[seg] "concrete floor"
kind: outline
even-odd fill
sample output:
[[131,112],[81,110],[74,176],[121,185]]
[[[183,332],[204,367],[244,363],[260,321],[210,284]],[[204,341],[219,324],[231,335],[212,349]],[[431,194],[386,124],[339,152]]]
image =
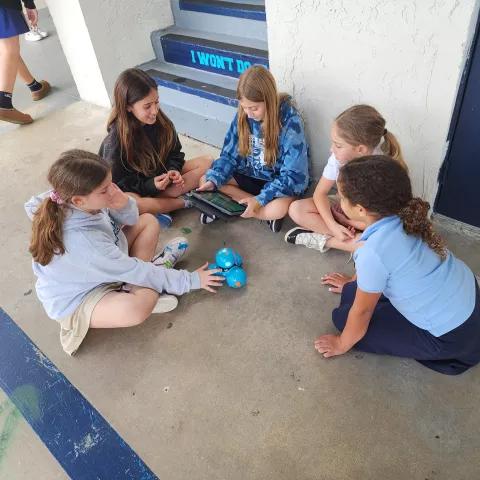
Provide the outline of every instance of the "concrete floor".
[[[334,360],[323,360],[312,347],[316,335],[334,331],[329,315],[339,299],[320,285],[320,275],[331,270],[351,271],[344,254],[332,251],[325,255],[284,244],[282,235],[274,235],[259,221],[239,221],[201,226],[193,209],[175,215],[174,227],[162,235],[161,243],[187,229],[191,252],[181,266],[192,270],[207,260],[224,244],[237,248],[245,258],[250,285],[239,291],[222,288],[215,296],[202,291],[183,296],[177,310],[130,329],[91,331],[77,356],[70,358],[62,352],[58,339],[58,325],[46,316],[35,295],[28,246],[30,224],[23,210],[24,200],[46,188],[45,172],[61,151],[74,147],[96,151],[104,134],[107,111],[55,91],[48,115],[42,113],[31,126],[9,128],[0,138],[4,172],[0,179],[1,230],[0,245],[0,305],[99,411],[161,479],[356,480],[360,479],[457,480],[480,478],[479,440],[480,420],[480,367],[458,377],[447,377],[432,372],[413,361],[351,352]],[[0,439],[0,479],[62,479],[68,477],[22,418],[16,418],[8,436]],[[480,252],[478,242],[446,232],[450,248],[480,273]],[[203,153],[216,153],[213,148],[182,138],[188,158]],[[4,432],[12,408],[0,390],[0,432]]]
[[[38,80],[46,79],[52,84],[52,93],[40,102],[32,102],[30,90],[17,78],[13,94],[13,103],[16,108],[31,115],[35,119],[40,119],[46,116],[51,112],[64,107],[79,99],[79,95],[59,41],[52,19],[47,9],[40,9],[39,14],[39,24],[41,28],[49,33],[49,37],[37,42],[26,42],[21,35],[21,54],[31,73]],[[0,121],[0,134],[13,131],[17,128],[15,125]]]
[[[71,359],[62,352],[58,340],[58,325],[47,318],[34,294],[34,282],[27,250],[30,224],[23,211],[23,202],[33,193],[44,190],[46,168],[63,149],[78,147],[96,151],[103,135],[107,111],[78,101],[26,127],[17,128],[1,138],[5,173],[0,180],[1,230],[10,233],[1,237],[1,305],[40,348],[103,415],[161,479],[377,479],[471,479],[480,476],[478,451],[480,369],[476,368],[459,377],[447,377],[429,371],[413,361],[352,352],[332,360],[323,360],[312,347],[316,335],[331,331],[330,314],[338,299],[320,285],[320,276],[329,270],[352,270],[345,265],[346,256],[333,251],[324,256],[309,250],[289,246],[257,221],[240,221],[201,226],[193,209],[175,215],[175,227],[162,234],[161,242],[180,233],[180,228],[188,228],[191,251],[182,267],[193,269],[213,257],[215,250],[225,244],[237,248],[244,255],[249,276],[248,288],[238,291],[225,288],[215,295],[197,291],[182,298],[177,310],[134,329],[91,331],[77,356]],[[30,478],[32,454],[46,473],[39,478],[64,478],[55,461],[22,421],[0,467],[0,478]],[[478,270],[480,262],[478,245],[464,238],[450,238],[450,248]],[[183,138],[188,158],[201,153],[216,153],[212,148]],[[26,443],[34,453],[27,455],[21,445]]]

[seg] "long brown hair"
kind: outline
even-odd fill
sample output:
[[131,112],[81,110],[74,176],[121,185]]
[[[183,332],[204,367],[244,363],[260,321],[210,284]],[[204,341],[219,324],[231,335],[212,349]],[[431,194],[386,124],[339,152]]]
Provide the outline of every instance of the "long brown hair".
[[66,213],[65,209],[69,207],[69,202],[74,195],[88,195],[104,181],[110,169],[106,162],[96,154],[81,150],[66,150],[50,168],[47,178],[53,189],[56,201],[49,197],[44,199],[34,214],[31,239],[29,250],[34,260],[44,266],[50,263],[54,255],[61,255],[65,253],[65,248],[63,242],[63,225]]
[[354,105],[343,112],[334,120],[341,138],[349,144],[355,146],[364,145],[372,149],[379,145],[383,137],[383,142],[380,147],[383,153],[397,161],[404,169],[408,171],[408,167],[404,161],[400,145],[394,134],[389,131],[385,128],[386,122],[382,115],[373,107],[368,105]]
[[410,179],[405,169],[396,161],[389,157],[381,155],[374,155],[359,158],[349,162],[341,168],[338,180],[342,194],[352,205],[361,205],[369,211],[381,217],[393,215],[398,215],[402,221],[404,230],[408,234],[418,236],[444,260],[447,255],[447,249],[441,237],[434,231],[429,215],[430,204],[418,197],[413,197]]
[[159,108],[155,125],[159,132],[158,144],[156,149],[148,139],[141,124],[127,108],[137,102],[143,99],[151,93],[152,89],[156,90],[157,86],[154,80],[144,71],[136,68],[131,68],[122,72],[115,83],[114,92],[114,105],[108,120],[107,126],[109,130],[115,123],[119,139],[122,156],[131,168],[148,176],[154,174],[160,165],[164,165],[168,154],[175,144],[175,129],[170,119]]
[[[262,127],[264,138],[264,158],[265,164],[271,167],[275,164],[278,153],[278,142],[282,126],[280,116],[280,107],[283,101],[289,99],[288,94],[278,94],[275,80],[272,74],[264,66],[254,65],[249,68],[240,76],[237,88],[237,98],[239,101],[244,98],[252,102],[265,102],[265,116],[262,123]],[[238,122],[237,120],[239,138],[238,151],[244,157],[248,155],[250,151],[249,136],[250,138],[250,130],[247,116],[239,102],[238,111]]]

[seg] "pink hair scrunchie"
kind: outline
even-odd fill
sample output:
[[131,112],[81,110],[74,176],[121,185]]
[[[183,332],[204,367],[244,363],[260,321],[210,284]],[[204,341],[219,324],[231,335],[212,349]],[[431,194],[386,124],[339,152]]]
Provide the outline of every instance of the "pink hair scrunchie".
[[59,205],[63,204],[64,203],[60,196],[59,195],[55,190],[52,190],[50,194],[50,198],[53,202],[58,204]]

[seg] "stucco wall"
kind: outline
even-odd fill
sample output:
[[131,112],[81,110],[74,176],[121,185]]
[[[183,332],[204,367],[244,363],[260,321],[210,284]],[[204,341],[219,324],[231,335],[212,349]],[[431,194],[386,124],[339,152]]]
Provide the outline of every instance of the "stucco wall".
[[154,55],[150,40],[150,33],[155,30],[165,28],[173,23],[170,0],[46,0],[68,62],[82,99],[103,106],[109,106],[114,84],[119,73],[125,69],[153,59]]
[[288,1],[266,0],[270,66],[281,89],[292,93],[305,118],[312,152],[315,177],[319,176],[328,156],[330,124],[334,117],[348,106],[359,103],[368,103],[376,107],[387,120],[387,128],[398,136],[411,171],[415,191],[432,202],[437,189],[436,177],[446,149],[446,139],[459,84],[478,13],[478,0],[373,0],[362,2],[354,0],[296,0]]
[[80,4],[78,0],[47,0],[47,4],[65,55],[81,98],[89,102],[106,107],[110,106],[110,102],[95,52]]
[[80,0],[81,5],[108,93],[111,96],[116,78],[121,71],[153,59],[155,57],[150,40],[150,35],[152,31],[165,28],[173,24],[173,17],[169,0]]

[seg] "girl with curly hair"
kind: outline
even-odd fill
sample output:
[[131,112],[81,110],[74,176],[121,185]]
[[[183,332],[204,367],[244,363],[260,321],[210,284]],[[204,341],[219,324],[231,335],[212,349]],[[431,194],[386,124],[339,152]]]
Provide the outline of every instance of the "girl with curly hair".
[[406,171],[399,163],[388,157],[379,155],[360,158],[347,163],[340,171],[338,183],[342,209],[350,219],[364,222],[366,226],[354,255],[356,274],[352,279],[337,273],[323,276],[323,283],[330,286],[330,291],[341,293],[341,305],[332,312],[333,322],[340,331],[341,335],[322,335],[315,342],[315,348],[325,357],[340,355],[354,347],[362,351],[411,358],[436,371],[452,375],[460,374],[480,362],[480,291],[474,275],[465,264],[449,252],[439,235],[434,232],[429,216],[429,204],[421,199],[413,197],[410,180]]

